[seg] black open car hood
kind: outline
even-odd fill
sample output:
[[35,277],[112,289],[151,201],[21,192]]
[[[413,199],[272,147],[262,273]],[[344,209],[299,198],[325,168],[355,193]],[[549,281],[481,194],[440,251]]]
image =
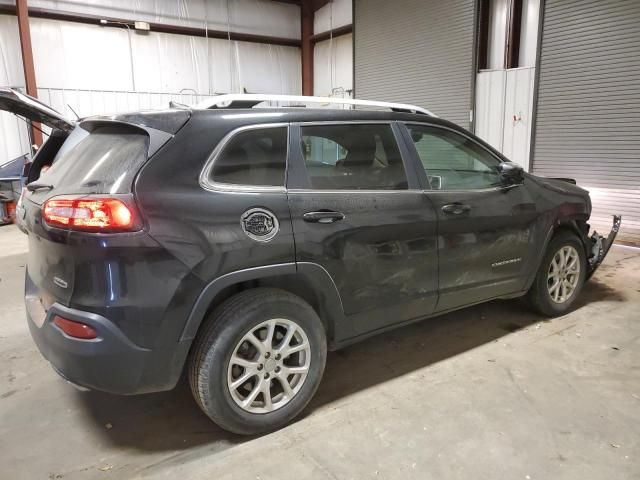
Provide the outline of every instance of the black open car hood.
[[0,109],[26,118],[32,121],[41,123],[49,127],[70,132],[74,127],[74,123],[50,107],[30,96],[21,93],[16,90],[10,88],[2,87],[0,90]]

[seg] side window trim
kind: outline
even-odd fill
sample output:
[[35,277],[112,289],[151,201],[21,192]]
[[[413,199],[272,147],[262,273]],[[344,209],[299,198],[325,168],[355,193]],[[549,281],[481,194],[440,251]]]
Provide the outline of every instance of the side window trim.
[[[424,190],[417,177],[411,174],[415,172],[415,165],[410,151],[407,147],[400,123],[395,120],[327,120],[321,121],[295,122],[290,124],[289,160],[287,164],[287,189],[302,192],[306,191],[329,192],[374,193],[398,193]],[[403,190],[357,189],[322,190],[312,188],[310,179],[307,172],[301,145],[302,139],[301,127],[310,126],[366,125],[366,124],[389,125],[400,154],[407,179],[408,188]]]
[[[199,183],[202,188],[208,191],[232,191],[255,192],[286,192],[287,178],[287,174],[290,152],[290,141],[291,133],[290,124],[285,122],[271,123],[246,125],[234,128],[221,139],[211,153],[201,171],[199,178]],[[287,145],[285,173],[285,181],[283,186],[266,186],[243,184],[235,184],[216,182],[210,179],[214,164],[216,160],[235,136],[241,133],[253,130],[264,129],[268,128],[286,128],[287,134]]]
[[416,125],[422,127],[431,128],[450,131],[463,137],[469,140],[479,147],[485,152],[494,158],[498,163],[504,163],[503,159],[487,148],[475,139],[468,135],[455,129],[445,126],[431,123],[410,121],[401,122],[403,129],[404,139],[416,167],[423,172],[419,175],[424,191],[439,193],[442,192],[476,192],[502,190],[506,188],[510,188],[510,186],[496,186],[477,189],[472,189],[438,190],[432,189],[427,177],[426,171],[423,167],[417,150],[411,136],[408,125]]

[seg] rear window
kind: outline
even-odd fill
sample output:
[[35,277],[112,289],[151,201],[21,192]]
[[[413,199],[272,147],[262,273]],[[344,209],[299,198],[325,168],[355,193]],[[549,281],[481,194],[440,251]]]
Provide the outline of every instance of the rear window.
[[66,193],[87,193],[108,194],[129,193],[135,176],[147,157],[149,138],[145,133],[136,131],[124,126],[106,126],[96,128],[91,133],[70,149],[61,154],[54,162],[50,169],[42,175],[40,180],[45,183],[51,183],[57,191],[62,190]]

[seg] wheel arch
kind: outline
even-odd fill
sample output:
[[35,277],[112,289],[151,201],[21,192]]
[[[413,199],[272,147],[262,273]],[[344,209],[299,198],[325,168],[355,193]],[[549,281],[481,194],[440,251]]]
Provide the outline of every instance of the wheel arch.
[[553,237],[561,232],[566,231],[576,235],[580,240],[584,248],[585,255],[588,260],[590,252],[588,246],[589,245],[588,238],[589,225],[582,215],[578,216],[565,217],[556,219],[549,228],[544,239],[543,247],[538,252],[538,257],[536,260],[535,267],[530,274],[526,284],[526,290],[529,290],[536,276],[548,247]]
[[316,311],[324,326],[329,346],[349,335],[348,326],[338,291],[329,273],[317,263],[299,262],[256,267],[237,271],[222,275],[205,286],[191,311],[181,335],[180,341],[191,341],[196,338],[201,325],[208,314],[220,304],[235,294],[251,288],[267,287],[278,288],[301,297]]

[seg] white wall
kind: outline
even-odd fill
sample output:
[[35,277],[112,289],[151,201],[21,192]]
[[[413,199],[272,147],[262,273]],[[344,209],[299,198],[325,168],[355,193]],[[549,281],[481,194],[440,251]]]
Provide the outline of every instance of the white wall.
[[318,96],[337,96],[346,97],[351,96],[345,91],[353,89],[353,76],[352,35],[350,34],[317,43],[314,50],[314,94]]
[[530,166],[530,147],[533,101],[533,85],[535,74],[535,67],[524,67],[515,69],[487,71],[477,73],[476,94],[476,134],[502,153],[511,160],[521,165],[528,171]]
[[[258,93],[299,93],[301,88],[299,48],[279,46],[151,32],[142,34],[131,31],[132,49],[130,53],[127,30],[33,18],[30,22],[37,82],[42,88],[83,89],[112,91],[177,92],[183,89],[190,89],[202,94],[218,92],[240,92],[243,88]],[[131,69],[131,53],[133,57],[133,73]]]
[[[129,37],[127,29],[32,18],[30,22],[36,78],[40,98],[69,117],[75,118],[68,104],[81,116],[160,106],[170,99],[187,102],[200,100],[209,94],[236,92],[301,94],[301,68],[299,48],[150,32],[139,33],[132,29]],[[208,28],[227,29],[227,0],[162,1],[150,0],[69,1],[30,0],[30,6],[122,18],[203,27],[208,23]],[[229,27],[234,31],[294,38],[299,38],[300,12],[298,7],[269,0],[230,0]],[[0,86],[24,87],[16,16],[0,14]],[[3,113],[0,117],[0,164],[28,151],[28,141],[23,123],[9,115]],[[0,0],[0,3],[14,3],[9,0]]]
[[[204,28],[206,24],[210,29],[227,31],[227,24],[231,31],[300,39],[300,8],[295,5],[269,0],[117,0],[29,0],[29,7],[41,8],[108,17]],[[0,4],[15,5],[15,0],[0,0]]]
[[505,86],[506,79],[505,70],[486,70],[478,73],[476,77],[476,86],[475,133],[481,138],[498,150],[502,150],[504,131],[504,108]]
[[320,33],[343,26],[348,25],[352,23],[352,0],[333,0],[322,7],[315,12],[314,21],[314,34]]
[[521,165],[528,171],[530,170],[530,149],[533,103],[533,88],[536,68],[530,67],[506,70],[504,121],[504,134],[502,152],[509,159]]
[[[314,95],[321,96],[333,96],[346,97],[351,96],[347,91],[353,91],[353,36],[349,34],[316,43],[314,50]],[[352,24],[352,0],[333,0],[315,12],[314,21],[314,34],[321,33],[347,25]]]
[[[16,16],[0,15],[0,86],[7,86],[24,87],[24,79],[18,32],[18,24]],[[0,165],[27,152],[29,147],[26,124],[13,115],[0,111]]]

